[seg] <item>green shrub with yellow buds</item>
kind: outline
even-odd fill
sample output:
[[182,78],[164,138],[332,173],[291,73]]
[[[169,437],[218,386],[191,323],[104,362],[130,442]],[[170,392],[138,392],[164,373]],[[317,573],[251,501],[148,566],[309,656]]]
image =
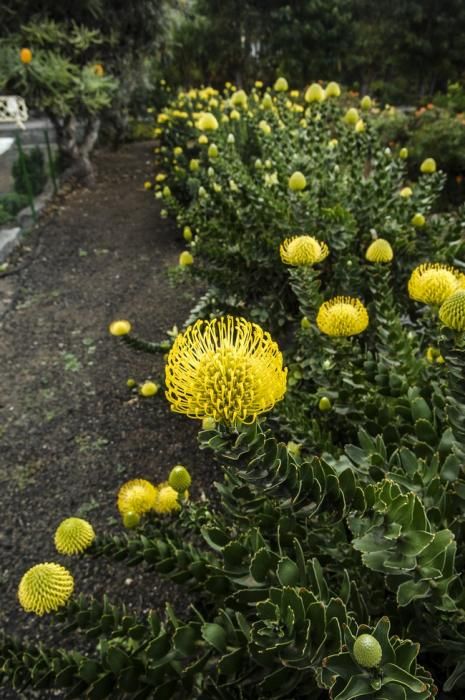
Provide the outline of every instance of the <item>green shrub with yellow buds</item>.
[[[165,339],[146,340],[135,334],[128,320],[113,321],[108,339],[150,354],[164,354],[164,381],[132,384],[135,396],[156,394],[183,422],[194,421],[206,464],[216,463],[222,476],[200,494],[193,467],[176,463],[158,475],[136,473],[111,497],[120,516],[121,534],[94,532],[89,522],[71,516],[58,526],[54,540],[61,556],[73,555],[68,568],[48,562],[27,570],[18,587],[19,604],[30,613],[51,615],[67,640],[64,647],[21,642],[4,635],[0,640],[0,675],[18,690],[64,688],[69,697],[241,700],[303,700],[309,698],[400,700],[459,699],[465,692],[463,613],[465,602],[463,555],[465,512],[465,211],[441,210],[442,173],[430,164],[408,174],[405,151],[386,147],[376,133],[377,110],[367,101],[341,92],[336,83],[312,85],[306,93],[290,91],[287,81],[279,79],[271,92],[258,86],[247,95],[229,84],[223,93],[207,88],[180,91],[158,116],[161,147],[155,186],[170,189],[165,202],[188,246],[178,261],[208,287],[181,331],[173,328]],[[180,614],[142,595],[141,612],[81,594],[72,574],[79,558],[91,556],[139,567],[184,587],[192,606]],[[71,652],[70,630],[86,634],[90,644]],[[214,131],[215,144],[199,143],[199,132]],[[173,158],[173,147],[183,148],[179,158]],[[139,398],[141,410],[151,405]]]

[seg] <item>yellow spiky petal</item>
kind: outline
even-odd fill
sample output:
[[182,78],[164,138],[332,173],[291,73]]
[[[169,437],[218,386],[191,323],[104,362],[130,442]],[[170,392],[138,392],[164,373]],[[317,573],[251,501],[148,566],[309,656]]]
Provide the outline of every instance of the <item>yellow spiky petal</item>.
[[328,246],[324,242],[320,242],[313,237],[306,235],[301,236],[295,236],[286,240],[281,244],[280,249],[281,260],[286,264],[295,266],[312,265],[320,262],[328,256],[329,252]]
[[[162,515],[180,510],[181,506],[178,499],[178,491],[171,487],[166,481],[158,485],[157,497],[154,506],[155,512]],[[188,494],[186,490],[182,495],[183,498],[187,498]]]
[[67,569],[60,565],[53,563],[43,563],[31,567],[23,576],[18,587],[18,598],[23,609],[27,612],[33,612],[40,616],[46,613],[54,611],[65,605],[72,594],[74,587],[74,579]]
[[259,414],[269,411],[285,395],[287,370],[283,368],[283,357],[277,345],[261,327],[244,319],[228,316],[210,321],[200,320],[188,327],[186,331],[178,335],[170,351],[165,369],[166,395],[173,411],[185,414],[192,418],[212,417],[216,422],[232,425],[237,422],[252,423]]
[[56,549],[60,554],[69,555],[73,555],[82,553],[91,545],[95,538],[95,533],[91,524],[87,521],[83,519],[74,517],[70,517],[62,521],[55,532],[54,541]]
[[392,247],[388,241],[382,238],[378,238],[372,242],[366,251],[365,257],[369,262],[376,263],[387,263],[392,261],[394,256]]
[[368,313],[364,305],[359,299],[348,297],[338,296],[322,304],[318,312],[316,321],[319,330],[329,336],[342,337],[356,335],[362,332],[367,328],[369,321]]
[[465,331],[465,287],[455,292],[442,303],[439,312],[439,317],[443,324],[448,327],[457,331]]
[[157,490],[155,486],[148,481],[143,479],[135,479],[127,482],[121,487],[118,493],[117,502],[118,509],[121,515],[127,514],[129,512],[135,513],[139,515],[146,513],[154,507],[155,502],[157,495]]
[[408,291],[411,298],[415,300],[426,304],[437,305],[441,304],[458,289],[463,286],[465,289],[465,276],[453,267],[448,265],[437,263],[425,263],[414,269],[408,283]]

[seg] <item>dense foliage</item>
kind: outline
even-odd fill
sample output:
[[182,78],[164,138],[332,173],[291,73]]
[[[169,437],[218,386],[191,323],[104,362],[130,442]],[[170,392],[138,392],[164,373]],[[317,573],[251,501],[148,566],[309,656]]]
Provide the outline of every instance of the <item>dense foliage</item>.
[[[445,179],[432,158],[425,159],[415,182],[406,182],[406,151],[393,151],[379,145],[368,100],[358,110],[342,97],[338,85],[312,85],[305,95],[289,91],[283,79],[271,90],[258,86],[248,94],[229,87],[221,94],[210,88],[183,93],[157,117],[161,165],[151,186],[177,220],[186,242],[176,277],[198,272],[210,290],[193,312],[188,329],[156,344],[137,337],[126,319],[111,323],[110,332],[137,351],[166,352],[165,395],[173,410],[201,421],[200,444],[223,467],[224,479],[216,485],[221,504],[189,501],[190,474],[178,465],[160,485],[136,477],[121,487],[117,505],[128,533],[117,537],[96,533],[87,521],[65,520],[54,535],[58,553],[103,556],[145,566],[188,588],[193,600],[190,614],[181,618],[168,606],[166,614],[131,615],[122,607],[73,595],[73,578],[62,566],[47,563],[27,571],[19,586],[19,599],[24,609],[41,614],[52,610],[65,631],[78,630],[97,642],[94,653],[49,649],[4,638],[0,645],[0,673],[16,687],[69,687],[69,697],[242,699],[373,698],[380,700],[428,700],[442,690],[459,699],[465,686],[463,553],[465,510],[465,247],[463,210],[443,215],[434,208]],[[158,393],[154,383],[146,395]]]
[[461,0],[408,0],[377,0],[293,0],[193,0],[185,4],[184,21],[180,23],[176,32],[172,76],[183,84],[207,80],[217,85],[232,78],[250,85],[257,75],[266,80],[273,80],[278,72],[293,75],[296,86],[301,86],[311,79],[335,77],[345,83],[358,85],[361,90],[381,95],[388,100],[407,100],[445,88],[448,80],[461,79],[464,69],[464,43],[465,9]]

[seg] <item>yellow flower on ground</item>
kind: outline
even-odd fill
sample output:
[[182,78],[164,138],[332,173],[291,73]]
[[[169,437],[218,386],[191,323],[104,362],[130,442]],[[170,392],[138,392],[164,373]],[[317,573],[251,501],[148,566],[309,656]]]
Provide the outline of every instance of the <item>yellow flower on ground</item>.
[[201,115],[197,123],[198,128],[203,131],[210,130],[214,130],[218,129],[219,124],[216,118],[212,113],[206,112]]
[[61,554],[70,555],[79,554],[86,550],[91,545],[95,538],[95,533],[91,524],[87,521],[83,519],[74,517],[70,517],[62,521],[55,532],[54,541],[57,551]]
[[329,336],[344,337],[360,334],[367,328],[369,321],[368,313],[364,305],[359,299],[348,297],[338,296],[322,304],[318,312],[316,322],[319,330]]
[[425,263],[414,269],[408,283],[408,291],[411,298],[422,303],[434,305],[440,305],[456,291],[462,287],[464,288],[465,276],[454,268],[448,265],[437,263]]
[[306,179],[304,175],[299,171],[295,171],[289,178],[288,185],[290,190],[295,192],[304,190],[306,186]]
[[43,563],[31,567],[23,576],[18,587],[18,598],[23,609],[27,612],[33,612],[39,616],[56,610],[65,605],[73,593],[74,585],[73,577],[65,567],[54,563]]
[[157,495],[157,489],[148,481],[144,479],[136,479],[126,482],[120,489],[117,498],[117,503],[118,509],[121,515],[131,512],[140,515],[145,513],[153,508]]
[[303,235],[286,239],[280,246],[280,253],[282,262],[289,265],[298,266],[313,265],[322,261],[329,255],[329,248],[324,242],[320,242],[312,236]]
[[436,161],[432,158],[427,158],[421,163],[420,167],[420,171],[425,174],[430,174],[435,172],[437,168]]
[[325,100],[326,95],[324,90],[321,85],[317,83],[313,83],[313,84],[309,86],[306,92],[304,97],[305,101],[310,103],[315,102],[321,102]]
[[365,257],[369,262],[376,263],[387,263],[392,261],[393,257],[393,250],[390,244],[386,239],[378,238],[372,242],[366,251]]
[[287,369],[283,369],[283,357],[277,345],[261,327],[244,319],[229,316],[209,321],[200,320],[178,335],[170,351],[165,371],[167,388],[166,395],[173,411],[185,414],[192,418],[212,417],[216,422],[232,425],[238,422],[251,423],[259,415],[272,409],[275,404],[283,398],[286,390]]
[[154,395],[158,392],[159,388],[159,386],[155,383],[151,381],[145,381],[141,386],[139,390],[141,395],[145,397],[149,397]]
[[112,335],[116,336],[120,336],[127,335],[131,330],[131,325],[129,321],[125,320],[116,320],[111,323],[109,327],[109,331]]
[[332,81],[328,83],[328,84],[325,91],[327,97],[339,97],[341,93],[340,85],[336,82]]
[[179,259],[179,265],[182,267],[186,267],[192,265],[194,261],[194,259],[192,255],[189,251],[184,251],[180,254]]
[[287,80],[283,77],[280,77],[275,81],[274,86],[274,90],[278,92],[284,92],[288,90],[288,84]]
[[439,318],[445,326],[457,331],[465,331],[465,284],[462,283],[462,288],[455,292],[442,303],[439,312]]
[[[159,484],[157,490],[157,497],[153,508],[155,512],[162,515],[177,511],[181,509],[181,506],[179,502],[178,497],[180,494],[166,482]],[[184,492],[183,497],[187,497],[187,492]]]

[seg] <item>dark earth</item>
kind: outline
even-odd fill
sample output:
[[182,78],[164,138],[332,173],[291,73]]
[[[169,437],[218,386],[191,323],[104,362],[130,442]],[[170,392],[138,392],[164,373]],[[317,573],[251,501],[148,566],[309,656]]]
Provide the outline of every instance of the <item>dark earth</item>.
[[[88,557],[73,559],[58,556],[53,545],[53,533],[63,518],[71,516],[85,517],[97,532],[122,530],[115,502],[118,487],[128,479],[142,477],[157,482],[166,478],[172,466],[180,462],[189,468],[194,479],[190,494],[195,500],[210,492],[215,475],[211,459],[197,448],[198,422],[172,413],[161,391],[155,397],[143,398],[125,386],[129,376],[140,382],[163,377],[163,358],[132,351],[108,333],[108,323],[117,318],[129,318],[136,333],[150,340],[167,339],[166,331],[184,322],[199,293],[193,285],[172,286],[166,271],[177,263],[183,240],[173,223],[160,218],[158,203],[142,184],[152,176],[152,143],[138,143],[96,156],[97,184],[93,190],[76,188],[58,196],[9,262],[8,270],[18,269],[17,274],[0,277],[0,602],[0,627],[21,638],[54,640],[52,621],[22,612],[15,595],[21,575],[33,564],[52,560],[67,566],[75,577],[76,591],[99,596],[106,592],[112,602],[122,602],[142,611],[151,608],[162,610],[167,600],[182,608],[187,603],[185,591],[142,569]],[[0,687],[0,698],[26,697]],[[61,697],[49,690],[33,697]]]

